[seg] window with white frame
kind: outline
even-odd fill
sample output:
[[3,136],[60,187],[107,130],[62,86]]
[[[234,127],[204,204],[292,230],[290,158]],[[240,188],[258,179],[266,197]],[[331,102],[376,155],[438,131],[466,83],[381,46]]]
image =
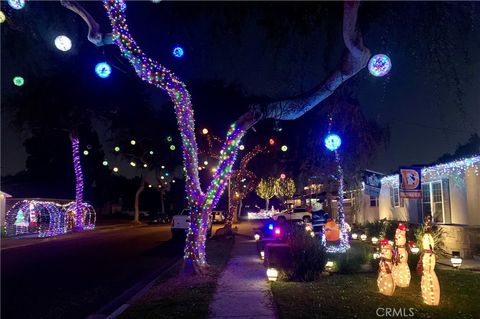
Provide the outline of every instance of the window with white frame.
[[390,190],[390,194],[391,206],[394,207],[398,207],[403,206],[403,201],[400,201],[399,191],[399,187],[391,187]]
[[432,215],[432,220],[436,223],[451,223],[450,205],[449,192],[449,186],[448,179],[442,179],[444,180],[433,181],[426,183],[422,183],[422,193],[423,211],[424,217],[427,213]]

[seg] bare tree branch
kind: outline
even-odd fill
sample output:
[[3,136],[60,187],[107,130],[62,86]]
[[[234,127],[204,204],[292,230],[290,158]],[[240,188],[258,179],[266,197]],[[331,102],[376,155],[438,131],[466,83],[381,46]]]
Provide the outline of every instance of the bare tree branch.
[[60,3],[66,8],[72,11],[77,14],[82,18],[89,28],[88,35],[87,37],[89,41],[97,46],[109,45],[114,43],[112,37],[112,33],[100,33],[100,25],[96,21],[82,5],[76,1],[60,0]]
[[262,114],[261,118],[270,118],[280,120],[292,120],[297,119],[316,106],[328,97],[344,82],[353,76],[366,66],[371,54],[368,48],[364,46],[361,34],[357,28],[357,24],[358,10],[360,5],[360,1],[348,1],[344,3],[343,30],[343,39],[346,47],[341,64],[322,83],[308,92],[297,97],[292,98],[263,105],[252,105],[251,110],[247,114],[253,111]]

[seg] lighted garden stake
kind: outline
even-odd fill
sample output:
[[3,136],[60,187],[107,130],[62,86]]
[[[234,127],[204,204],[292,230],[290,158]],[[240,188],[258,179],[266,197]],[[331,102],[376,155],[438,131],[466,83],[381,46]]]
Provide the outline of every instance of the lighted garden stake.
[[452,264],[452,265],[455,269],[459,269],[462,263],[462,258],[460,257],[460,253],[457,251],[455,251],[451,253],[453,255],[451,259],[450,260]]
[[371,240],[372,244],[374,244],[374,245],[378,243],[378,238],[376,237],[372,237]]
[[277,269],[273,268],[268,268],[266,273],[269,281],[276,281],[278,277],[278,273]]
[[352,239],[357,240],[358,238],[358,234],[356,233],[352,233],[351,237],[352,235]]
[[367,237],[367,235],[366,234],[362,234],[360,237],[360,238],[362,241],[366,241]]
[[260,239],[260,235],[257,233],[255,233],[254,236],[255,241],[261,240]]
[[395,283],[392,275],[393,253],[393,249],[388,240],[380,240],[381,250],[381,256],[379,264],[379,273],[377,279],[377,285],[380,293],[389,296],[393,296],[395,289]]
[[335,263],[333,261],[329,260],[328,260],[325,266],[325,270],[329,272],[333,271],[335,266]]
[[261,251],[260,252],[260,256],[262,260],[264,260],[264,256],[265,254],[263,250]]
[[406,247],[406,233],[408,230],[404,224],[400,223],[396,231],[395,238],[396,249],[394,265],[392,270],[393,276],[396,286],[404,288],[409,286],[411,277],[410,270],[408,264],[408,253]]
[[417,271],[421,270],[422,274],[421,283],[421,290],[424,303],[428,305],[438,305],[440,298],[440,288],[437,276],[434,270],[436,262],[436,257],[434,251],[434,240],[431,234],[431,215],[426,215],[424,219],[424,230],[425,232],[422,238],[422,245],[423,251],[417,266]]

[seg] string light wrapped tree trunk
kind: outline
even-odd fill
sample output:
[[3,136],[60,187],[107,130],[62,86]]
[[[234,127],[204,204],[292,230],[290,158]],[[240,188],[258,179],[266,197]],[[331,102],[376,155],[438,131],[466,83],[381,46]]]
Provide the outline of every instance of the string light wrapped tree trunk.
[[96,45],[100,46],[114,42],[142,80],[161,89],[167,93],[173,102],[179,130],[181,135],[184,164],[186,175],[186,195],[191,211],[191,224],[187,236],[184,256],[187,264],[191,264],[199,271],[206,266],[205,245],[208,222],[208,217],[224,190],[237,154],[240,141],[248,129],[260,120],[268,118],[279,120],[293,120],[300,117],[331,95],[340,85],[365,67],[370,56],[370,51],[364,46],[362,37],[357,28],[357,19],[359,2],[344,2],[343,38],[346,48],[340,65],[320,84],[307,93],[297,97],[273,103],[251,105],[249,110],[230,126],[222,150],[222,155],[212,181],[204,192],[200,186],[198,172],[198,150],[195,136],[193,110],[190,96],[184,83],[168,69],[145,54],[130,34],[125,13],[128,4],[122,0],[102,0],[112,27],[112,33],[100,33],[99,25],[77,1],[62,0],[62,4],[80,16],[87,24],[89,28],[88,40]]
[[230,179],[231,183],[231,190],[232,194],[226,220],[225,221],[225,232],[230,234],[233,223],[237,223],[237,215],[239,204],[250,192],[254,191],[257,185],[257,176],[252,172],[247,169],[247,166],[252,159],[266,149],[264,146],[258,145],[243,157],[240,163],[239,169],[233,172]]
[[72,149],[72,154],[76,184],[75,187],[75,223],[74,230],[79,231],[83,230],[84,222],[84,208],[83,195],[84,187],[83,174],[81,164],[79,145],[79,140],[78,135],[76,131],[72,131],[69,135],[71,143]]

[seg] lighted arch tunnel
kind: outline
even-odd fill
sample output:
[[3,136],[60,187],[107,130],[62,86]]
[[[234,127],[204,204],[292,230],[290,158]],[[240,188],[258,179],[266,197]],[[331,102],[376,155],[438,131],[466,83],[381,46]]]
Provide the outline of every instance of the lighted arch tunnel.
[[[75,202],[71,202],[63,205],[54,202],[31,200],[24,200],[16,203],[6,214],[5,225],[5,230],[6,236],[34,235],[38,233],[38,237],[49,237],[64,234],[75,227]],[[84,229],[91,229],[95,228],[96,214],[94,209],[89,203],[82,203],[81,208],[84,219]]]

